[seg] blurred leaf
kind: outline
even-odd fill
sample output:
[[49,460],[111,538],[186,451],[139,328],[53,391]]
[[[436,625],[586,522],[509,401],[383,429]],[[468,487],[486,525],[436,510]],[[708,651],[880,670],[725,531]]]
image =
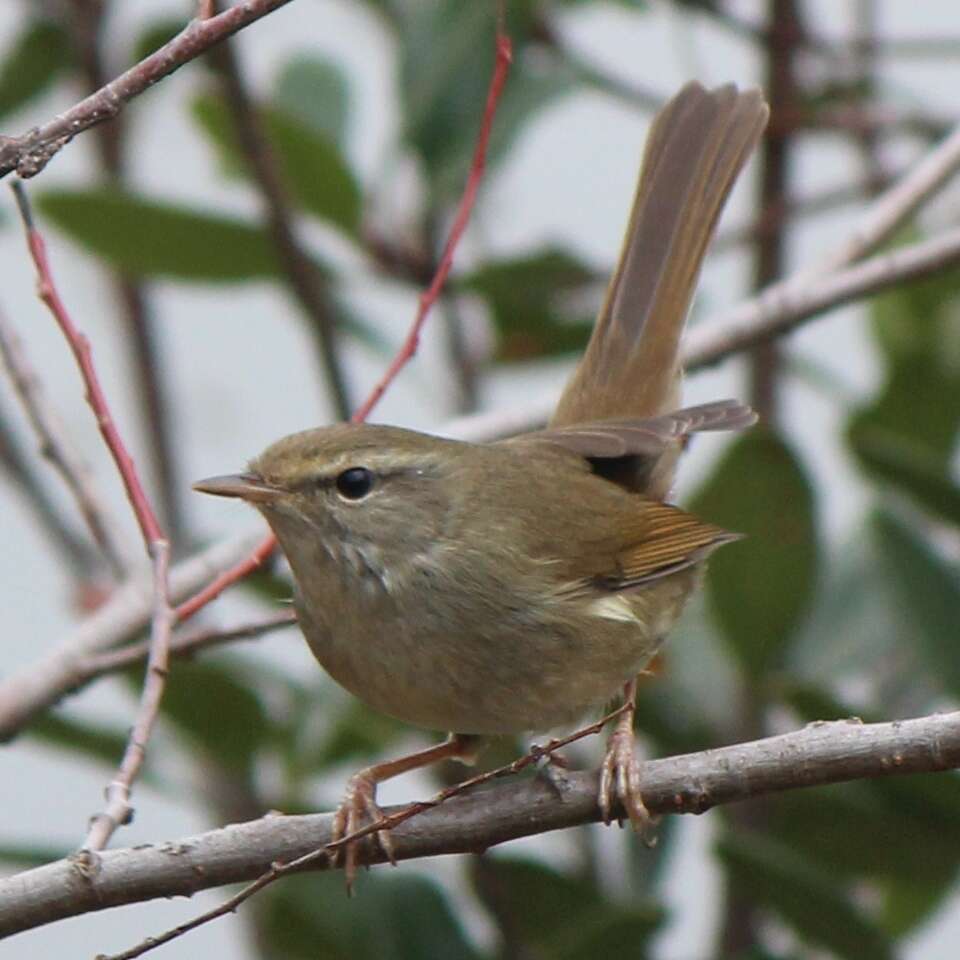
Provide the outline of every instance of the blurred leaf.
[[348,81],[342,69],[332,61],[314,55],[300,55],[292,58],[284,63],[274,83],[273,102],[276,108],[342,148],[345,142],[350,103]]
[[30,20],[13,42],[0,64],[0,118],[19,109],[51,87],[65,70],[70,66],[72,57],[68,38],[60,27],[46,20]]
[[[456,0],[431,0],[406,7],[401,14],[388,14],[395,29],[399,30],[401,113],[405,123],[404,139],[415,149],[424,167],[435,208],[446,204],[462,190],[479,131],[495,60],[494,37],[494,10],[487,5]],[[515,2],[507,7],[507,29],[514,42],[514,61],[501,97],[490,139],[488,161],[491,165],[503,157],[518,134],[537,111],[576,87],[570,70],[553,58],[524,57],[523,49],[535,19],[535,4]]]
[[273,727],[245,670],[223,658],[208,657],[201,661],[176,660],[172,665],[160,712],[191,742],[228,769],[249,775],[260,746],[273,735]]
[[187,26],[188,21],[182,18],[170,17],[161,17],[150,22],[137,36],[132,54],[134,63],[138,63],[157,50],[171,40]]
[[893,945],[877,924],[860,910],[828,871],[820,869],[802,855],[770,839],[754,834],[736,836],[726,833],[717,844],[718,855],[726,868],[729,882],[760,905],[778,914],[804,941],[825,947],[850,960],[894,958]]
[[849,443],[861,466],[877,480],[894,486],[913,497],[922,507],[960,524],[960,489],[951,474],[951,460],[960,430],[960,270],[947,270],[925,281],[897,288],[873,301],[872,310],[876,335],[888,367],[887,381],[876,400],[853,416],[848,431]]
[[308,755],[307,768],[313,771],[324,769],[342,763],[361,761],[365,762],[382,755],[387,747],[402,735],[409,732],[409,727],[368,707],[353,696],[343,702],[341,709],[332,716],[328,705],[325,715],[324,735],[319,742],[315,742]]
[[39,739],[48,744],[105,764],[112,767],[117,765],[124,752],[128,738],[127,731],[120,727],[96,723],[66,714],[62,711],[47,711],[28,727],[28,735]]
[[905,637],[923,652],[932,672],[955,698],[960,698],[960,659],[957,655],[958,617],[960,610],[960,572],[935,553],[919,534],[889,512],[881,511],[872,519],[872,534],[879,545],[881,558],[887,570],[886,582],[895,600],[895,609]]
[[292,877],[272,887],[259,901],[264,905],[260,929],[271,949],[271,955],[292,960],[397,960],[475,960],[478,955],[466,938],[457,918],[437,884],[408,872],[390,875],[381,867],[359,877],[357,897],[347,898],[341,872]]
[[744,543],[722,548],[711,560],[707,579],[711,604],[724,634],[744,670],[756,678],[780,663],[810,603],[816,586],[818,551],[812,488],[801,465],[789,447],[779,437],[761,425],[740,435],[732,444],[704,488],[694,500],[693,511],[704,518],[750,538]]
[[132,275],[167,277],[191,281],[223,282],[242,281],[274,276],[277,272],[277,263],[270,240],[260,228],[235,219],[148,199],[113,188],[103,187],[83,190],[48,190],[38,195],[37,202],[43,213],[76,242]]
[[918,504],[931,512],[960,527],[960,488],[949,475],[949,465],[914,440],[876,423],[872,411],[865,411],[852,420],[848,433],[848,440],[862,467],[875,478],[899,488],[913,497]]
[[519,360],[563,354],[583,349],[592,330],[593,318],[577,315],[568,302],[573,294],[580,292],[594,280],[593,274],[581,261],[560,249],[549,247],[520,257],[489,262],[458,281],[458,288],[472,291],[487,299],[499,337],[497,355],[500,360]]
[[[280,174],[292,198],[312,214],[339,227],[349,234],[355,235],[360,225],[361,201],[359,187],[334,141],[310,128],[307,124],[275,107],[266,107],[259,111],[264,130],[278,163]],[[225,173],[235,176],[247,168],[235,138],[233,123],[229,110],[222,98],[205,95],[194,99],[191,110],[199,126],[219,151]]]
[[610,901],[590,882],[565,875],[534,860],[496,856],[487,858],[477,866],[476,882],[483,886],[486,900],[496,902],[499,910],[505,913],[514,936],[536,956],[549,957],[553,960],[583,960],[617,954],[639,959],[647,954],[643,946],[663,921],[663,910],[653,904],[641,902],[626,906]]
[[68,846],[59,847],[47,845],[7,842],[0,841],[0,862],[21,868],[31,868],[63,859],[76,851]]

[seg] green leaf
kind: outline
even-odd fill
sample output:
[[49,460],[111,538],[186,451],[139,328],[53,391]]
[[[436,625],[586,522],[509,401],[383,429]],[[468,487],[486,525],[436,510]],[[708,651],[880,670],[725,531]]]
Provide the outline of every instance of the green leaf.
[[358,896],[348,899],[340,872],[288,878],[283,884],[274,885],[260,903],[265,903],[260,926],[274,956],[292,960],[400,960],[477,960],[477,953],[467,939],[456,916],[439,887],[431,881],[408,872],[391,875],[382,867],[358,878]]
[[0,118],[21,108],[51,87],[71,63],[71,49],[64,31],[58,26],[46,20],[35,20],[28,23],[7,52],[0,67]]
[[220,764],[240,774],[250,774],[259,749],[274,733],[274,728],[261,703],[254,684],[243,668],[222,658],[209,657],[201,661],[175,661],[171,669],[161,708],[162,713],[185,737]]
[[302,55],[290,59],[284,64],[274,82],[273,102],[276,108],[328,140],[343,147],[350,108],[350,98],[347,77],[337,64],[324,58],[310,55]]
[[48,711],[31,724],[27,732],[29,736],[34,737],[48,744],[112,767],[116,766],[124,752],[128,737],[127,732],[116,726],[96,723],[73,716],[61,711]]
[[805,941],[832,950],[840,957],[858,960],[868,957],[872,960],[894,960],[893,946],[877,923],[860,910],[830,872],[821,869],[796,852],[770,839],[755,834],[735,835],[727,833],[718,841],[717,852],[727,871],[728,881],[760,905],[774,912]]
[[37,200],[40,210],[74,241],[132,275],[175,278],[188,281],[235,282],[275,276],[278,268],[271,242],[262,229],[239,220],[153,200],[114,188],[103,187],[83,190],[56,190],[39,193]]
[[755,678],[780,664],[815,592],[818,552],[812,488],[799,461],[783,440],[764,427],[756,427],[736,438],[703,489],[694,500],[693,511],[705,519],[748,536],[747,542],[723,548],[710,562],[707,589],[717,621],[743,669]]
[[889,512],[877,512],[872,523],[872,534],[878,544],[887,573],[886,581],[895,601],[895,607],[904,637],[917,646],[926,658],[930,671],[954,697],[960,697],[960,659],[957,655],[958,617],[960,610],[960,571],[937,554],[915,530]]
[[37,844],[6,842],[0,841],[0,861],[16,867],[26,869],[54,862],[65,858],[76,850],[67,846],[59,847],[46,844]]
[[[464,4],[462,0],[436,0],[412,5],[391,20],[399,31],[401,112],[405,122],[404,138],[416,151],[424,167],[435,208],[444,205],[462,192],[481,123],[495,60],[493,8],[481,3]],[[534,113],[575,88],[572,72],[556,59],[523,56],[524,47],[536,18],[532,4],[518,3],[507,5],[508,31],[514,41],[515,57],[501,96],[489,144],[488,162],[492,165],[502,158]]]
[[564,354],[583,349],[592,331],[593,319],[578,312],[576,296],[595,280],[594,274],[582,262],[562,249],[548,247],[519,257],[489,262],[458,281],[457,288],[474,292],[487,299],[499,337],[497,359],[510,361]]
[[645,956],[644,944],[658,928],[664,917],[661,907],[643,901],[622,905],[605,898],[592,882],[563,874],[537,861],[496,856],[478,863],[474,882],[487,889],[489,897],[495,897],[509,917],[515,934],[533,955],[563,960],[582,960],[609,955],[619,955],[640,958]]
[[[265,107],[258,111],[264,130],[277,160],[280,174],[291,197],[307,211],[353,235],[358,232],[361,216],[361,197],[359,187],[334,140],[314,130],[304,122],[275,107]],[[200,128],[218,149],[225,173],[235,175],[248,170],[236,141],[232,119],[222,97],[200,96],[194,100],[191,109]]]

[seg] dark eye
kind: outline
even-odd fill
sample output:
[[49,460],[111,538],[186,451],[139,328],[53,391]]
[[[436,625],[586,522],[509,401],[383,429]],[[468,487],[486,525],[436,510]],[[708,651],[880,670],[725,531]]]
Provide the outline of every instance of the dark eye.
[[362,467],[355,467],[345,470],[336,477],[336,488],[341,496],[349,500],[359,500],[365,497],[372,488],[374,480],[373,474],[369,469]]

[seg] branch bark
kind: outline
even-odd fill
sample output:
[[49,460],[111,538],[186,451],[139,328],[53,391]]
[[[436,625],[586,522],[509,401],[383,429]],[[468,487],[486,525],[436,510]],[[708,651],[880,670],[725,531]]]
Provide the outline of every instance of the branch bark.
[[[872,724],[853,719],[814,723],[792,733],[703,752],[649,761],[643,766],[644,799],[652,814],[702,813],[712,807],[789,789],[901,774],[941,771],[960,767],[960,711],[914,719]],[[190,896],[200,890],[255,879],[277,862],[288,862],[330,842],[331,814],[272,816],[165,843],[91,854],[87,851],[0,881],[0,938],[72,916],[159,897]],[[562,791],[542,779],[512,780],[454,798],[394,828],[394,842],[398,860],[481,851],[506,841],[599,820],[596,772],[571,772]]]
[[214,17],[193,20],[182,32],[152,54],[97,91],[53,119],[17,137],[0,137],[0,178],[15,170],[24,179],[40,173],[53,157],[79,133],[118,114],[126,103],[226,37],[290,2],[290,0],[241,0],[226,11]]

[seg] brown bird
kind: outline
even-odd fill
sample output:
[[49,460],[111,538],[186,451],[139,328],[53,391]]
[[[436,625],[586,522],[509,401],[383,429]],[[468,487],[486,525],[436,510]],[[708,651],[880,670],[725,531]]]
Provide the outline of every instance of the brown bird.
[[[587,349],[546,430],[490,444],[464,443],[389,426],[344,424],[297,433],[272,445],[241,474],[201,481],[196,490],[246,500],[259,510],[273,529],[294,573],[298,620],[314,655],[338,682],[374,708],[417,726],[453,732],[445,742],[402,758],[374,765],[352,777],[334,826],[341,838],[377,816],[376,785],[386,779],[446,757],[471,758],[479,736],[540,731],[575,722],[622,692],[632,706],[637,675],[655,654],[698,581],[707,555],[736,536],[666,503],[683,440],[692,432],[741,429],[755,422],[753,411],[731,399],[680,410],[679,340],[708,243],[728,193],[763,130],[769,112],[759,92],[726,86],[709,91],[692,82],[664,107],[650,131],[623,250]],[[617,722],[602,769],[599,804],[608,823],[618,802],[637,828],[647,823],[629,708]],[[355,872],[357,851],[349,844],[344,861],[349,884]],[[380,843],[391,854],[389,835],[380,834]]]

